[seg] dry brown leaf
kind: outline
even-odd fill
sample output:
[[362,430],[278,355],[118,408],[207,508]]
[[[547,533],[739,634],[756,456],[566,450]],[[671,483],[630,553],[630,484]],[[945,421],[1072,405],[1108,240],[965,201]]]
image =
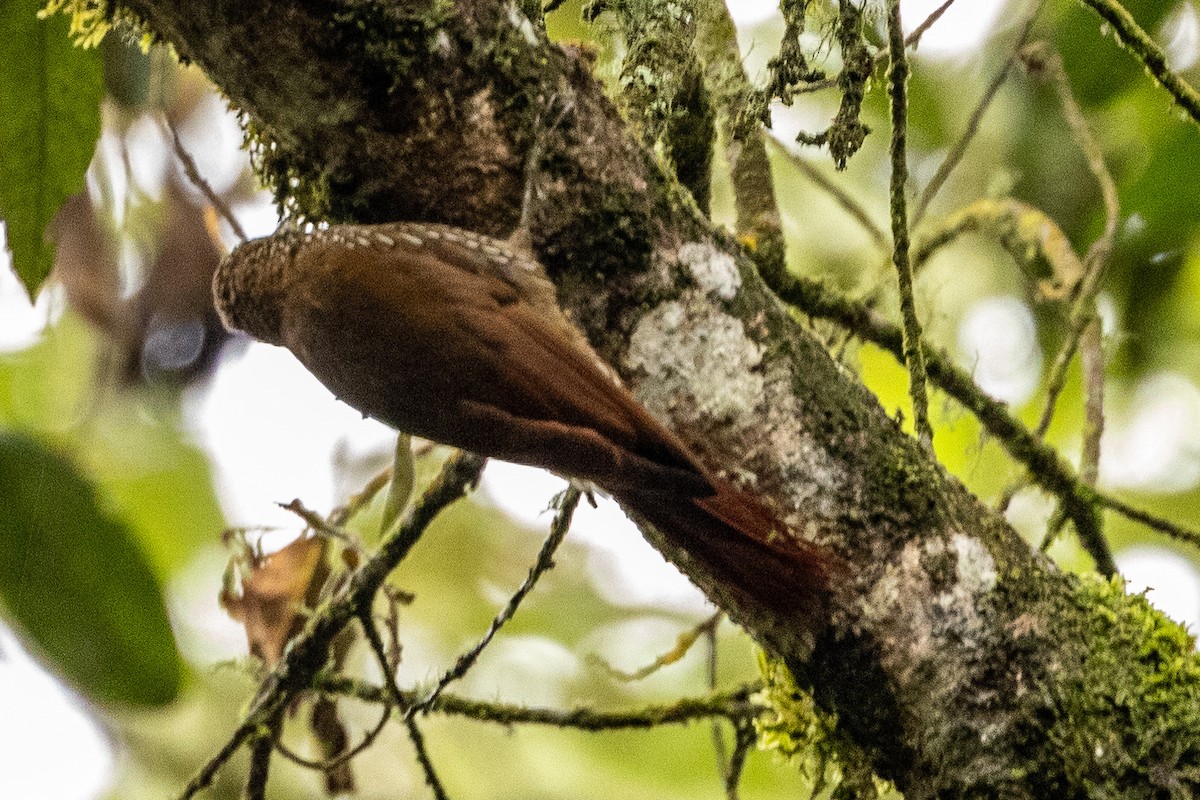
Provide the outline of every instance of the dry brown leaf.
[[302,629],[306,616],[305,609],[311,609],[329,572],[325,557],[326,541],[320,537],[301,537],[280,550],[265,556],[249,555],[249,573],[242,578],[240,593],[230,590],[222,592],[221,602],[227,613],[245,627],[250,651],[269,667],[275,666],[280,660],[287,644]]
[[117,341],[125,337],[123,312],[120,306],[120,283],[114,242],[98,219],[95,207],[86,190],[67,199],[50,224],[48,234],[56,243],[56,255],[53,276],[62,283],[70,305],[87,320]]

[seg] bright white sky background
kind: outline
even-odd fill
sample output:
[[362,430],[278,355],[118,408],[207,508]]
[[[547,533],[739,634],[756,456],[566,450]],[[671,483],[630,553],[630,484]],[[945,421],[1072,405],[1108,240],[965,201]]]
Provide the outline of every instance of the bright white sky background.
[[[230,524],[295,526],[295,519],[276,508],[274,502],[299,496],[318,509],[328,510],[347,489],[333,484],[333,450],[390,453],[392,433],[339,403],[284,350],[255,343],[239,358],[228,360],[210,383],[187,392],[185,419],[216,467],[220,501]],[[0,797],[33,800],[86,800],[102,795],[113,767],[113,755],[105,737],[76,702],[24,655],[11,635],[0,627],[0,754]],[[1200,389],[1179,375],[1150,376],[1135,391],[1133,419],[1112,418],[1104,449],[1103,480],[1111,487],[1182,490],[1200,482]],[[570,535],[589,544],[589,569],[597,592],[611,602],[703,613],[704,598],[645,542],[610,501],[595,511],[582,504]],[[987,392],[1018,404],[1035,391],[1042,362],[1030,310],[1019,297],[1000,296],[979,301],[960,322],[959,343]],[[1200,622],[1200,579],[1185,558],[1150,546],[1124,551],[1117,560],[1133,591],[1151,587],[1151,601],[1195,631]],[[214,99],[180,131],[203,173],[218,190],[242,170],[241,136],[231,115]],[[496,463],[488,468],[483,488],[490,499],[518,519],[545,527],[547,500],[563,486],[558,478],[524,467]],[[961,0],[924,36],[920,58],[968,58],[996,22],[1003,0]],[[171,595],[177,619],[208,643],[203,652],[185,654],[203,664],[242,654],[244,634],[216,608],[215,589],[202,597],[181,588]],[[19,350],[33,343],[50,316],[52,289],[31,308],[0,250],[0,353]],[[146,186],[159,185],[171,164],[157,127],[148,123],[128,142],[137,181]],[[1182,6],[1166,48],[1178,67],[1195,61],[1200,30],[1194,6]],[[735,0],[729,4],[749,45],[749,29],[776,14],[777,0]],[[270,234],[277,220],[266,196],[258,206],[236,209],[251,235]],[[910,26],[940,4],[934,0],[904,0],[903,11]],[[195,566],[215,586],[225,557],[215,552]],[[770,46],[749,46],[748,64],[767,58]],[[109,139],[101,149],[115,155],[118,143]],[[63,754],[70,752],[70,769],[63,769]]]

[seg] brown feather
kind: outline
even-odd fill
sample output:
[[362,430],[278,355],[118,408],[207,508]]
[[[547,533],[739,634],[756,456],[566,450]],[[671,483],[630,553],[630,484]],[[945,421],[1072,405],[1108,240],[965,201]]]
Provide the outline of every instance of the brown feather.
[[795,537],[762,502],[750,494],[709,476],[692,452],[619,385],[554,303],[554,290],[535,261],[490,238],[442,226],[397,223],[377,226],[338,226],[316,234],[294,235],[240,246],[219,269],[213,287],[223,319],[267,341],[284,344],[332,391],[353,407],[407,433],[493,457],[536,466],[594,482],[733,587],[816,630],[822,620],[830,559],[814,546]]

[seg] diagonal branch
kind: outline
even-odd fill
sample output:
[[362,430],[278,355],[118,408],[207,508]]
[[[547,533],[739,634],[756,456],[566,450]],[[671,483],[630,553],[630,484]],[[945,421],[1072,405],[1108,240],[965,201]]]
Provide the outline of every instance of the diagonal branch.
[[442,676],[426,698],[405,710],[405,720],[411,719],[418,713],[426,712],[448,685],[466,674],[502,627],[511,619],[525,597],[533,588],[543,573],[552,568],[554,555],[568,532],[575,509],[582,495],[581,490],[572,484],[559,501],[559,509],[551,526],[551,530],[525,580],[494,619],[479,642],[456,660],[455,664]]
[[1120,42],[1140,60],[1157,83],[1165,89],[1179,105],[1195,122],[1200,123],[1200,93],[1179,75],[1168,67],[1165,54],[1149,35],[1141,28],[1127,10],[1115,0],[1080,0],[1083,4],[1089,7],[1111,26]]
[[1032,29],[1033,24],[1044,0],[1033,0],[1028,9],[1011,52],[984,91],[972,112],[963,133],[955,142],[953,146],[939,165],[934,175],[921,193],[911,218],[912,227],[917,228],[933,200],[964,155],[967,148],[977,132],[982,119],[1011,70]]

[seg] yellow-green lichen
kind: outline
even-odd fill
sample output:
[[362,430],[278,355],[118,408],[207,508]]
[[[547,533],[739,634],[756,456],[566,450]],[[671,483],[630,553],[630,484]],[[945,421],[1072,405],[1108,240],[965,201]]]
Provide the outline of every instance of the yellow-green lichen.
[[325,219],[328,215],[330,206],[328,176],[316,169],[302,167],[291,151],[281,146],[269,130],[261,126],[254,118],[243,113],[238,116],[244,133],[243,146],[247,151],[256,174],[263,185],[272,191],[275,201],[282,215],[298,224],[311,220]]
[[1193,637],[1182,627],[1151,607],[1143,595],[1128,595],[1121,580],[1088,575],[1079,579],[1075,599],[1084,629],[1068,639],[1084,643],[1078,670],[1063,670],[1067,677],[1053,685],[1048,701],[1056,708],[1055,723],[1049,734],[1069,783],[1091,797],[1200,797],[1200,662]]
[[761,748],[778,753],[788,759],[803,758],[806,762],[816,754],[822,761],[828,753],[823,752],[828,742],[827,732],[836,724],[836,715],[823,715],[817,708],[812,695],[797,685],[790,671],[782,662],[760,651],[758,660],[765,687],[755,696],[755,700],[769,708],[769,712],[758,717],[755,722]]
[[111,16],[107,4],[101,0],[48,0],[45,7],[38,14],[39,18],[44,19],[55,14],[62,14],[70,18],[69,34],[73,37],[77,46],[84,48],[97,47],[111,28]]
[[126,33],[132,41],[137,42],[143,53],[149,52],[151,46],[161,41],[155,32],[146,29],[141,19],[125,8],[115,8],[105,0],[47,0],[45,7],[38,12],[38,17],[43,20],[59,13],[69,18],[68,34],[72,37],[76,46],[85,49],[97,48],[109,32],[115,28]]
[[753,698],[767,710],[754,721],[761,749],[772,751],[798,766],[812,782],[812,796],[819,796],[828,790],[833,800],[898,800],[901,796],[889,782],[881,779],[872,772],[866,754],[837,730],[837,715],[819,709],[810,692],[799,687],[791,672],[783,662],[760,651],[759,665],[765,686]]

